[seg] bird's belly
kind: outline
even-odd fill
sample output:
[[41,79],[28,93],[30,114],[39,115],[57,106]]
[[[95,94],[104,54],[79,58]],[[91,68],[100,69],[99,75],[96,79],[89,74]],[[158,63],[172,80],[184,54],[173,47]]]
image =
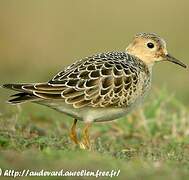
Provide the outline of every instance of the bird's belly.
[[50,107],[60,112],[62,112],[77,119],[87,122],[98,122],[109,121],[117,119],[125,115],[131,111],[131,107],[126,107],[128,108],[122,107],[109,107],[103,108],[91,107],[75,108],[71,105],[64,103],[66,102],[57,101],[51,102],[53,101],[42,101],[37,103],[42,104]]
[[88,122],[93,121],[98,122],[111,121],[119,118],[125,115],[129,112],[129,109],[123,108],[113,107],[99,108],[95,108],[87,107],[80,110],[84,121],[90,121]]

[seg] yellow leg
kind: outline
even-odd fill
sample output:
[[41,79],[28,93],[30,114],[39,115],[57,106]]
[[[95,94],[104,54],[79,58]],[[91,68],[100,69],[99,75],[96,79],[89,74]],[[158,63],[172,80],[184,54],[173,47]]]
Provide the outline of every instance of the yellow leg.
[[91,123],[86,123],[82,132],[83,136],[82,138],[82,142],[80,144],[80,148],[85,149],[90,149],[90,142],[89,133],[89,129],[91,125]]
[[76,127],[77,119],[74,119],[74,122],[71,129],[70,133],[70,137],[72,141],[76,144],[79,144],[77,137],[76,131]]

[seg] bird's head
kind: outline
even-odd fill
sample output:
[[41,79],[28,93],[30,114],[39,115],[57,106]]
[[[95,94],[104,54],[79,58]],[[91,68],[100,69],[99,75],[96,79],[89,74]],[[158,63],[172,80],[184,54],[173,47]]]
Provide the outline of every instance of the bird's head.
[[166,47],[166,41],[154,33],[139,33],[137,34],[136,34],[133,40],[129,45],[126,50],[128,53],[137,57],[143,61],[143,62],[149,66],[151,66],[155,63],[153,62],[162,61],[169,61],[173,63],[177,64],[185,68],[186,68],[186,65],[180,61],[169,54]]

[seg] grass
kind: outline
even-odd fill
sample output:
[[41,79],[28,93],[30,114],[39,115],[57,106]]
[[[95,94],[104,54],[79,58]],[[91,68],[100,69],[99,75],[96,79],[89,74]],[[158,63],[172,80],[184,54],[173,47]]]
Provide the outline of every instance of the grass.
[[[145,101],[145,105],[125,118],[109,123],[94,123],[91,129],[92,150],[90,151],[80,149],[71,143],[68,134],[72,122],[71,118],[42,106],[28,103],[21,106],[15,106],[5,105],[0,116],[0,147],[1,151],[0,158],[0,167],[3,169],[9,169],[52,170],[79,170],[83,169],[90,170],[120,170],[119,176],[113,179],[178,179],[188,179],[189,173],[189,116],[188,109],[176,100],[174,96],[169,94],[166,90],[153,90],[153,95]],[[80,138],[83,123],[78,123],[78,133]],[[78,177],[81,179],[86,179],[89,177]]]

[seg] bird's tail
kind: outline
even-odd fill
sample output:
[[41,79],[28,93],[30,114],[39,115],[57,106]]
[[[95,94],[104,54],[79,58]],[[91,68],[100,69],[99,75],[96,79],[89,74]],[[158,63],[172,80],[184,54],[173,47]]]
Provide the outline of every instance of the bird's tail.
[[4,88],[6,88],[14,90],[20,92],[18,93],[17,93],[11,96],[13,98],[7,101],[10,102],[8,103],[15,104],[22,103],[28,101],[33,101],[38,99],[37,95],[36,97],[32,92],[27,91],[23,89],[23,86],[28,85],[32,85],[30,84],[5,84],[1,86]]

